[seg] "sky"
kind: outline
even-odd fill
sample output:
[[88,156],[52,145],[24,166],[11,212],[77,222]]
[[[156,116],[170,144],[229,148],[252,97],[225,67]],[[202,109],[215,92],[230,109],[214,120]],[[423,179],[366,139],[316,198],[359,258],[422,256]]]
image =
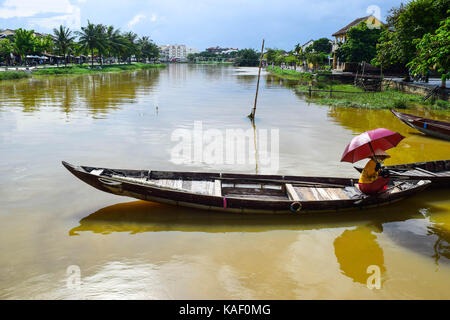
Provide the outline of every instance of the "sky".
[[282,0],[272,1],[242,0],[193,0],[189,1],[171,0],[15,0],[0,0],[0,29],[13,29],[20,28],[33,29],[38,32],[51,33],[54,28],[62,24],[75,30],[87,24],[88,20],[92,22],[115,26],[123,31],[132,31],[141,36],[149,36],[156,44],[183,44],[203,50],[208,47],[215,46],[260,49],[262,39],[265,39],[266,47],[290,50],[298,43],[303,44],[310,40],[323,37],[332,38],[332,34],[357,18],[372,14],[384,21],[389,9],[399,6],[402,1],[398,0]]

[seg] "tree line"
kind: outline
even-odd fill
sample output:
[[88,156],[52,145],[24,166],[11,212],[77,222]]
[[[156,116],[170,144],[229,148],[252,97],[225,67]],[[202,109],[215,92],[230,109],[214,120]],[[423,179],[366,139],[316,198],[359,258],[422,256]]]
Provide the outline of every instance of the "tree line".
[[11,53],[19,58],[21,64],[25,63],[27,55],[57,54],[63,56],[65,65],[67,65],[68,57],[70,55],[78,56],[83,55],[90,55],[92,67],[95,55],[101,64],[106,59],[110,61],[114,59],[118,61],[127,61],[130,63],[133,56],[139,61],[149,60],[153,61],[159,58],[159,49],[155,43],[147,36],[139,37],[133,32],[122,32],[114,27],[101,24],[94,24],[88,21],[87,26],[81,27],[81,30],[74,31],[62,25],[60,27],[53,30],[53,36],[47,35],[43,36],[35,34],[34,30],[16,29],[14,35],[0,40],[0,58],[8,64],[11,64]]
[[[374,28],[363,22],[349,29],[344,43],[337,43],[338,47],[335,53],[335,58],[342,62],[368,62],[382,69],[393,68],[405,71],[405,81],[411,81],[410,76],[419,77],[426,77],[431,71],[438,72],[441,76],[442,84],[445,88],[445,81],[450,78],[450,33],[449,29],[450,23],[450,0],[413,0],[407,4],[392,8],[389,12],[385,24],[378,28]],[[265,55],[265,60],[271,64],[297,67],[297,65],[312,65],[314,71],[321,69],[329,69],[328,63],[332,47],[329,39],[322,38],[313,42],[313,44],[305,48],[298,44],[290,51],[274,49],[268,49]]]
[[332,47],[331,41],[326,38],[321,38],[316,40],[309,46],[302,46],[298,43],[293,50],[287,51],[279,49],[269,48],[266,52],[264,56],[265,59],[268,64],[277,65],[281,66],[282,65],[293,67],[296,69],[298,64],[306,68],[308,68],[310,64],[315,72],[319,69],[330,69],[329,62],[329,57],[331,53]]
[[365,61],[381,68],[396,66],[409,71],[405,77],[405,81],[410,81],[410,75],[417,77],[425,77],[432,71],[440,73],[443,87],[445,87],[445,81],[450,78],[449,70],[450,62],[450,34],[449,30],[450,2],[446,0],[413,0],[407,4],[392,8],[389,12],[386,25],[378,29],[372,29],[367,27],[365,22],[351,28],[347,34],[347,41],[339,46],[336,55],[341,61],[350,62],[360,62]]

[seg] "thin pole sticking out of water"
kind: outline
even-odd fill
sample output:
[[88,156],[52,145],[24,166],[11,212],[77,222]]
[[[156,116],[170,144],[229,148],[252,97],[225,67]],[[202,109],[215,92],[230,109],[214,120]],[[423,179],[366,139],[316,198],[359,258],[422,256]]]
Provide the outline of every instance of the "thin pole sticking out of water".
[[247,116],[252,120],[254,120],[255,116],[257,101],[258,94],[259,88],[260,75],[262,64],[263,55],[264,47],[264,40],[263,38],[262,45],[261,54],[260,58],[258,74],[257,82],[257,86],[256,90],[254,106],[251,113]]

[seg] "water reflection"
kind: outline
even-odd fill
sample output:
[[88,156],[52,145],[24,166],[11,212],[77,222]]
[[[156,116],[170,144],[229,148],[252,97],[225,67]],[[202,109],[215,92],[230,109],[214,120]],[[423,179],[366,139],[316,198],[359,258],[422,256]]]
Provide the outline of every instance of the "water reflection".
[[92,115],[105,114],[112,110],[119,108],[122,104],[135,102],[137,97],[150,93],[159,80],[159,70],[150,69],[137,72],[104,73],[78,76],[59,76],[44,78],[33,78],[28,80],[2,83],[0,87],[0,110],[21,107],[23,112],[32,113],[48,107],[54,107],[58,108],[67,115],[77,110],[87,110]]
[[368,226],[360,226],[353,230],[345,230],[333,243],[337,260],[344,275],[362,284],[366,284],[368,276],[367,269],[370,266],[376,266],[379,268],[383,284],[383,277],[386,272],[386,268],[384,264],[384,258],[383,251],[379,244],[376,241],[377,236],[373,233],[383,232],[375,228]]
[[[392,157],[386,161],[386,165],[402,163],[448,159],[450,155],[450,143],[446,141],[425,136],[404,124],[400,121],[388,110],[370,110],[353,108],[335,107],[330,107],[328,115],[334,121],[346,128],[352,130],[355,134],[381,127],[398,132],[407,137],[396,147],[388,151]],[[439,118],[442,120],[450,121],[450,117],[441,115],[440,113],[429,111],[415,110],[413,113],[431,118]]]
[[238,232],[263,232],[281,230],[303,231],[336,228],[349,228],[334,240],[335,255],[343,273],[357,282],[366,283],[367,277],[366,268],[372,264],[380,267],[382,273],[386,272],[384,265],[383,250],[377,242],[375,234],[387,236],[399,245],[412,251],[434,259],[436,263],[449,262],[450,224],[439,220],[440,215],[448,211],[448,200],[443,206],[435,203],[447,199],[448,190],[438,190],[429,192],[387,207],[381,213],[378,209],[336,214],[324,214],[316,216],[269,216],[226,214],[141,201],[121,203],[103,208],[81,219],[80,225],[70,230],[69,235],[74,236],[86,231],[104,235],[116,232],[128,232],[132,234],[147,232],[170,231],[219,233]]

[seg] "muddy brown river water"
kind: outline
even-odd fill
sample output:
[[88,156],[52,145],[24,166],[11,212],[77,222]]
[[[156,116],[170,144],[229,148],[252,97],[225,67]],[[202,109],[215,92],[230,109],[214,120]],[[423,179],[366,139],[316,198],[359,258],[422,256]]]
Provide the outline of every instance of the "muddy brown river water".
[[[392,157],[385,164],[450,159],[450,143],[422,136],[399,121],[389,111],[329,107],[308,103],[280,80],[264,74],[261,80],[255,132],[260,140],[264,138],[263,132],[277,131],[279,145],[275,164],[265,166],[259,153],[254,161],[213,163],[201,161],[179,163],[173,159],[173,151],[178,142],[172,138],[177,129],[192,130],[197,120],[204,129],[224,133],[230,129],[254,130],[246,117],[250,111],[254,98],[257,68],[172,64],[167,69],[130,72],[28,79],[0,84],[0,299],[361,299],[450,299],[450,189],[428,190],[412,198],[382,208],[346,214],[315,217],[271,217],[227,215],[133,200],[100,192],[81,182],[62,167],[61,160],[92,166],[162,170],[246,172],[298,175],[359,176],[350,163],[339,163],[344,148],[354,135],[381,126],[407,136],[396,148],[389,151]],[[379,273],[379,288],[368,288],[371,266]],[[450,121],[450,116],[441,113],[413,110],[413,112]],[[251,143],[247,147],[250,157],[255,154]]]

